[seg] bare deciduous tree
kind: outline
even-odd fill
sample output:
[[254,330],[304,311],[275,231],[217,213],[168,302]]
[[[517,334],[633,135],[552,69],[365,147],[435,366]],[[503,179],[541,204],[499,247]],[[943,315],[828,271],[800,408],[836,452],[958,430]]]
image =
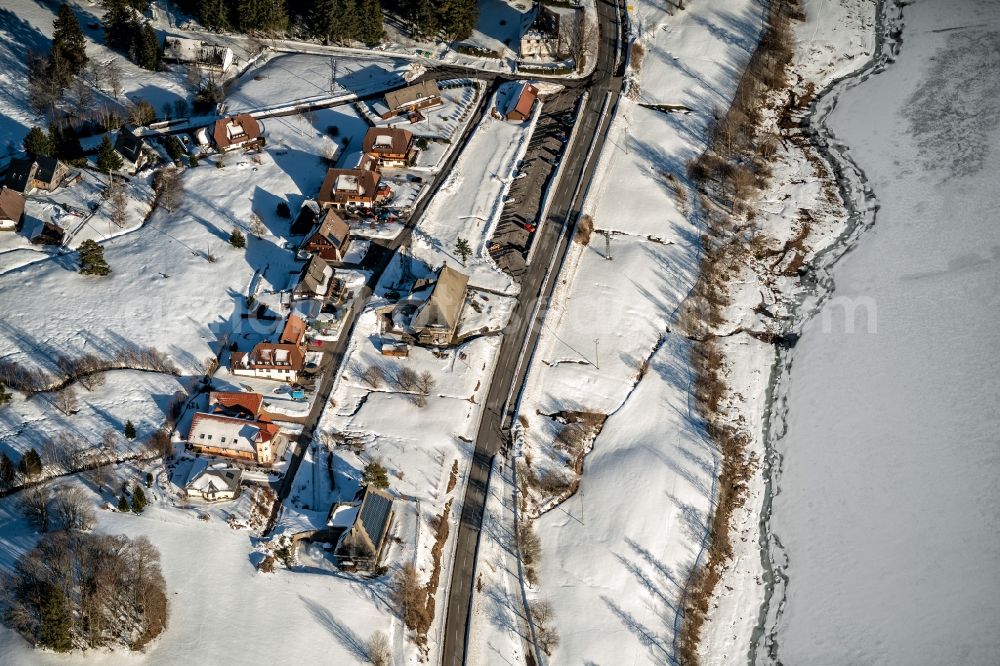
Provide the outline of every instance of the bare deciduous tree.
[[113,59],[104,66],[104,78],[108,85],[109,90],[114,98],[118,99],[123,92],[122,77],[122,71],[115,58]]
[[383,631],[374,631],[368,639],[366,646],[366,654],[368,662],[376,666],[389,666],[391,659],[391,649],[388,637]]
[[158,197],[158,201],[168,212],[172,212],[176,207],[180,201],[183,194],[183,185],[180,176],[180,171],[173,167],[159,169],[153,179],[153,187]]
[[268,230],[261,218],[256,212],[252,212],[250,219],[250,231],[258,240],[268,233]]
[[70,415],[74,413],[78,410],[79,404],[75,390],[71,387],[66,387],[54,393],[53,398],[53,402],[58,409],[66,415]]
[[77,486],[65,486],[56,494],[52,506],[53,515],[64,530],[89,530],[96,524],[95,512],[85,492]]
[[41,532],[48,532],[50,519],[49,506],[51,498],[51,491],[48,485],[43,483],[26,489],[21,494],[18,505],[21,513],[29,522]]
[[120,178],[112,177],[105,191],[107,197],[109,208],[111,221],[119,228],[123,228],[126,224],[128,216],[127,211],[128,198],[125,189],[124,181]]
[[379,388],[385,380],[385,372],[382,366],[374,364],[365,368],[359,372],[358,376],[361,381],[373,388]]

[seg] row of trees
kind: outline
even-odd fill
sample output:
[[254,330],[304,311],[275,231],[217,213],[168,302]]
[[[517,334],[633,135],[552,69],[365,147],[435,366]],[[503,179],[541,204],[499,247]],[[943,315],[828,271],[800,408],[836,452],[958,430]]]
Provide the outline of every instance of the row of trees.
[[76,648],[124,646],[136,650],[141,649],[162,632],[167,624],[168,604],[158,551],[146,537],[131,539],[123,535],[92,534],[71,529],[45,534],[37,547],[20,558],[12,570],[3,577],[2,590],[7,609],[3,620],[35,645],[63,652]]
[[161,54],[159,39],[155,31],[149,23],[141,19],[141,15],[137,13],[146,10],[147,2],[131,2],[127,0],[103,0],[103,5],[106,11],[103,21],[105,40],[107,46],[127,55],[131,61],[148,70],[155,70],[159,68]]
[[42,461],[38,452],[33,448],[21,456],[16,466],[6,452],[0,454],[0,490],[5,490],[14,487],[21,478],[29,480],[37,477],[42,471]]
[[450,39],[463,39],[470,36],[478,20],[478,4],[476,0],[383,0],[239,0],[233,3],[222,0],[181,0],[178,4],[208,28],[215,30],[235,30],[250,34],[273,35],[286,33],[292,25],[301,26],[303,32],[315,38],[337,42],[358,41],[371,45],[383,39],[383,10],[389,10],[401,16],[411,24],[414,33],[426,37],[442,37]]

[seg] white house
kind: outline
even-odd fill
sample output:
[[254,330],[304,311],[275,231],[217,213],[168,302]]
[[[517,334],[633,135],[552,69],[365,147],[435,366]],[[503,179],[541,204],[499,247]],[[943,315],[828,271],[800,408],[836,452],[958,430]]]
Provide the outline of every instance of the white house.
[[206,468],[191,479],[184,489],[187,497],[211,502],[235,499],[239,495],[242,472],[239,468],[231,467],[222,462]]

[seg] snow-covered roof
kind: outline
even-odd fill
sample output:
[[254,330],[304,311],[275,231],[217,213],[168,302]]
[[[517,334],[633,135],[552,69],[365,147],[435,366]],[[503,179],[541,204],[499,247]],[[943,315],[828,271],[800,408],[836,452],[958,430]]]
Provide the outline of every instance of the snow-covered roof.
[[212,492],[227,491],[235,492],[240,484],[242,473],[241,469],[225,465],[221,463],[208,467],[195,476],[185,487],[186,492],[208,493]]

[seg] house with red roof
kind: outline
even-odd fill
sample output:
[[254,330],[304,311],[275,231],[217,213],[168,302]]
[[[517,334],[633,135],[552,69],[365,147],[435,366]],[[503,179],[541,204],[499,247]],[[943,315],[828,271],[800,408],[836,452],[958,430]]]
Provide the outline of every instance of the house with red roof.
[[370,208],[374,206],[379,196],[380,171],[363,168],[355,169],[336,169],[332,168],[328,170],[316,201],[322,206],[330,206],[337,208],[357,207]]
[[538,89],[530,83],[524,83],[516,100],[506,114],[506,119],[511,121],[522,122],[530,117],[537,99],[538,93]]
[[217,149],[222,152],[236,149],[253,147],[260,143],[261,127],[259,122],[249,114],[241,113],[229,118],[223,118],[216,121],[213,127],[212,134],[213,141]]
[[282,442],[280,428],[270,420],[242,418],[214,413],[199,412],[194,415],[188,432],[187,441],[188,446],[204,453],[242,460],[251,461],[261,465],[270,465],[274,460],[279,446]]

